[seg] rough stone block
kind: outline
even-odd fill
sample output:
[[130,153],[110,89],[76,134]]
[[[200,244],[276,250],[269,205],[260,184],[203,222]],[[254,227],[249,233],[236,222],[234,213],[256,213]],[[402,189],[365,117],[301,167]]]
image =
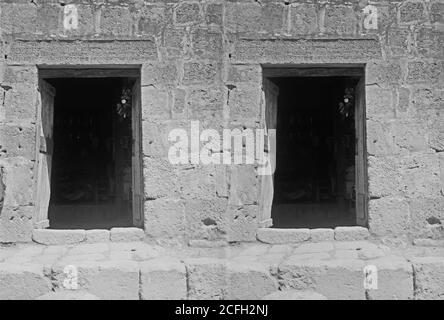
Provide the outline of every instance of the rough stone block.
[[206,87],[198,86],[190,89],[187,103],[187,107],[189,111],[189,116],[191,119],[198,120],[217,121],[218,124],[223,116],[223,99],[224,95],[222,87]]
[[132,29],[132,21],[131,12],[125,7],[109,6],[102,6],[100,12],[100,33],[106,35],[118,37],[131,35]]
[[[96,296],[101,299],[108,300],[134,300],[139,299],[139,268],[137,262],[127,261],[78,261],[78,263],[71,264],[78,270],[78,289],[87,291],[91,294]],[[53,280],[53,284],[57,287],[63,288],[63,282],[66,277],[63,270],[66,266],[59,263],[52,267],[52,272],[51,276]]]
[[260,118],[261,98],[262,91],[259,85],[255,86],[248,84],[246,85],[239,85],[232,89],[229,93],[229,98],[228,103],[230,115],[230,119],[245,119],[247,118],[256,119]]
[[227,266],[228,279],[227,283],[226,292],[223,299],[238,300],[257,300],[277,290],[278,286],[277,282],[271,275],[268,265],[257,263],[241,264],[235,263],[228,263]]
[[145,228],[147,235],[154,237],[169,238],[179,238],[184,236],[185,230],[185,210],[183,201],[179,200],[158,199],[154,200],[145,201]]
[[38,265],[8,264],[6,263],[0,263],[0,285],[1,283],[0,296],[0,300],[23,300],[34,299],[51,291],[51,285],[49,280],[44,275],[42,266]]
[[333,229],[325,228],[319,228],[315,229],[310,229],[310,241],[315,242],[329,241],[333,241],[334,239],[334,231]]
[[227,81],[234,84],[241,83],[245,83],[251,85],[260,85],[262,82],[262,69],[260,65],[256,64],[244,64],[238,65],[234,64],[230,64],[228,68],[228,72]]
[[200,7],[198,3],[192,2],[194,3],[181,3],[176,7],[175,14],[175,22],[178,24],[193,24],[199,22],[201,18],[200,15]]
[[199,62],[188,62],[184,64],[184,68],[183,83],[186,84],[209,84],[214,83],[220,81],[221,77],[220,70],[220,65],[216,62],[203,63]]
[[442,300],[444,299],[444,257],[419,257],[412,260],[415,282],[415,292],[414,290],[415,299],[421,299],[429,300],[433,299]]
[[239,205],[237,206],[246,205],[257,204],[257,202],[259,191],[259,182],[258,178],[257,173],[254,167],[249,165],[233,165],[231,168],[230,182],[229,201],[230,205]]
[[139,228],[133,228],[129,227],[127,228],[112,228],[110,231],[110,237],[111,241],[116,242],[122,242],[139,241],[143,240],[145,236],[144,230]]
[[441,197],[437,198],[425,198],[409,199],[409,208],[411,219],[411,232],[416,236],[426,237],[429,238],[433,237],[432,230],[430,230],[431,225],[428,221],[439,220],[444,219],[444,199]]
[[208,3],[206,6],[205,15],[205,19],[207,24],[212,25],[216,25],[218,26],[222,25],[223,19],[223,4],[215,3]]
[[90,243],[107,242],[110,240],[110,232],[109,230],[99,229],[94,229],[92,230],[86,230],[86,242]]
[[141,35],[158,35],[162,30],[165,26],[172,23],[172,12],[163,6],[155,4],[152,5],[144,4],[142,8],[139,9],[138,13],[140,16],[137,22],[137,29],[136,34]]
[[408,63],[407,68],[408,66],[407,82],[412,83],[436,83],[440,78],[443,72],[443,64],[439,62],[412,61]]
[[35,145],[36,141],[36,129],[35,125],[21,124],[6,123],[2,123],[0,127],[0,158],[24,157],[29,160],[35,160],[36,154],[36,149]]
[[10,51],[8,57],[9,63],[24,64],[47,64],[51,65],[60,64],[67,65],[72,64],[76,65],[81,64],[130,64],[145,63],[149,61],[157,60],[157,50],[155,42],[151,40],[133,41],[90,41],[86,42],[78,41],[59,41],[55,42],[45,41],[15,41],[11,43]]
[[37,27],[37,6],[31,3],[2,3],[0,21],[0,28],[3,34],[16,35],[26,35],[35,34]]
[[397,151],[397,147],[395,146],[393,134],[392,136],[391,131],[391,124],[378,121],[368,120],[366,124],[367,128],[367,151],[369,155],[377,155],[375,156],[384,155],[392,155]]
[[355,227],[336,227],[334,231],[335,231],[335,240],[342,241],[363,240],[367,239],[369,236],[369,232],[367,228],[357,226]]
[[294,2],[290,8],[290,34],[295,35],[301,35],[314,34],[318,33],[318,28],[316,6],[312,4],[308,4],[302,3],[298,4]]
[[400,63],[396,60],[392,60],[388,61],[378,61],[372,62],[366,65],[366,84],[374,84],[376,83],[381,86],[394,86],[398,84],[403,78],[403,72],[401,68]]
[[411,51],[412,44],[412,36],[408,29],[390,28],[387,34],[388,40],[388,45],[390,49],[392,56],[403,56]]
[[143,65],[141,71],[141,82],[142,86],[155,85],[153,86],[166,85],[177,85],[178,77],[178,70],[177,66],[173,63],[169,62],[170,63],[152,63]]
[[34,203],[34,183],[35,179],[34,174],[34,163],[31,161],[18,156],[17,158],[9,158],[0,160],[0,168],[2,176],[1,178],[4,186],[4,190],[3,205],[12,207],[25,206],[32,206]]
[[430,11],[430,19],[432,23],[444,23],[444,4],[439,2],[435,2],[431,4]]
[[191,33],[191,39],[193,51],[194,55],[199,58],[204,59],[212,59],[219,60],[223,55],[223,42],[222,33],[210,32],[205,29],[198,29]]
[[402,3],[399,9],[400,13],[400,22],[403,23],[408,23],[420,21],[424,18],[424,8],[423,4],[424,3],[411,1]]
[[227,206],[227,199],[223,198],[222,199],[202,200],[198,199],[192,200],[187,200],[185,204],[185,212],[186,234],[188,238],[197,239],[217,240],[226,238],[226,228],[227,226],[225,213]]
[[226,215],[228,217],[227,230],[227,240],[231,242],[240,241],[256,241],[256,231],[258,227],[259,206],[255,205],[250,205],[248,206],[229,206],[227,210]]
[[348,35],[357,33],[358,20],[357,15],[354,11],[352,7],[346,6],[340,6],[336,5],[334,6],[327,6],[326,8],[324,21],[325,25],[325,33],[330,34]]
[[369,202],[369,226],[371,233],[379,236],[398,235],[408,233],[411,223],[409,207],[408,202],[401,198],[384,197],[379,199],[371,199]]
[[274,3],[269,3],[262,5],[258,3],[250,2],[252,3],[244,3],[239,2],[235,3],[228,3],[226,7],[226,25],[229,32],[238,33],[244,33],[275,34],[283,33],[283,23],[284,7],[282,4]]
[[154,86],[143,86],[141,91],[142,99],[142,120],[154,121],[160,119],[171,119],[171,111],[169,95],[168,91]]
[[168,299],[179,300],[183,300],[187,298],[187,282],[185,265],[178,260],[171,258],[160,258],[141,263],[140,267],[141,271],[141,290],[140,294],[142,299],[147,300],[163,300]]
[[367,86],[366,89],[366,103],[367,115],[369,119],[373,120],[377,120],[386,121],[395,118],[395,112],[393,104],[393,97],[392,90],[386,89],[382,89],[377,86]]
[[186,267],[188,283],[188,299],[193,300],[203,300],[207,299],[216,300],[222,300],[224,297],[227,280],[226,261],[221,259],[199,258],[187,259],[184,261]]
[[363,282],[364,278],[363,269],[364,265],[362,261],[353,259],[318,260],[314,259],[301,260],[297,255],[290,257],[278,266],[278,277],[281,290],[287,289],[308,290],[312,290],[330,299],[347,299],[365,299],[365,291],[363,287]]
[[79,243],[85,240],[86,236],[85,230],[66,230],[44,229],[34,229],[32,234],[32,238],[34,242],[46,245],[51,245],[72,244]]
[[368,60],[381,58],[381,47],[378,41],[369,39],[328,41],[318,40],[268,40],[252,40],[242,39],[234,42],[234,49],[232,55],[232,61],[235,63],[269,63],[274,64],[283,63],[348,63],[367,63]]
[[272,244],[297,243],[306,241],[310,239],[310,229],[286,229],[264,228],[258,228],[257,231],[257,239],[262,242]]
[[368,261],[367,265],[371,265],[376,266],[377,270],[378,286],[377,290],[368,290],[367,295],[368,299],[377,300],[405,300],[413,298],[413,291],[414,285],[412,264],[400,257],[394,256],[387,256],[379,259]]
[[177,176],[175,172],[175,166],[165,159],[160,159],[148,157],[145,157],[143,161],[144,167],[144,190],[145,198],[154,199],[165,197],[176,197],[179,195],[180,187]]
[[35,206],[22,206],[18,207],[2,206],[0,214],[0,243],[28,242],[32,241],[32,233],[33,227],[32,218],[35,210]]

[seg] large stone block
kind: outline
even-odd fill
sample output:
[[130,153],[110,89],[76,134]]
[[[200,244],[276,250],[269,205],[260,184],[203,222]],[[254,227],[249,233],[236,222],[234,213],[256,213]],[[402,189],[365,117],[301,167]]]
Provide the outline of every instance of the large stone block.
[[278,277],[281,289],[313,290],[323,295],[329,299],[365,299],[365,291],[363,285],[364,277],[363,270],[364,264],[361,260],[345,259],[331,260],[301,259],[297,255],[291,256],[278,266]]
[[274,3],[268,3],[263,5],[253,2],[248,3],[234,2],[226,4],[226,20],[225,22],[228,32],[252,34],[256,33],[265,34],[281,34],[283,31],[284,6],[282,4]]
[[[139,268],[137,262],[127,261],[81,261],[72,265],[76,268],[78,275],[78,289],[87,291],[101,299],[110,300],[134,300],[139,299]],[[63,283],[67,276],[64,272],[65,265],[56,264],[51,271],[51,277],[55,287],[63,288]]]
[[244,39],[235,41],[232,56],[233,63],[270,63],[274,64],[281,63],[366,63],[370,60],[381,58],[381,48],[378,41],[370,39],[326,41],[320,39],[312,40],[251,40]]
[[205,84],[205,85],[219,82],[221,79],[220,64],[217,62],[210,62],[206,63],[198,62],[188,62],[184,64],[184,68],[183,83],[186,84]]
[[216,123],[220,123],[220,120],[223,116],[223,107],[224,103],[223,99],[224,95],[223,88],[215,86],[211,87],[204,86],[199,86],[190,88],[187,104],[187,107],[189,111],[189,117],[194,120],[201,120],[216,121]]
[[444,4],[438,1],[433,3],[432,2],[430,9],[430,19],[432,23],[444,23]]
[[201,20],[200,11],[200,7],[198,3],[196,2],[191,2],[187,3],[180,3],[175,9],[175,22],[178,24],[193,24],[197,23]]
[[136,29],[135,33],[139,35],[156,35],[160,34],[163,28],[167,25],[172,23],[172,10],[165,7],[166,6],[156,4],[150,5],[145,3],[138,11],[136,15],[137,17],[136,25]]
[[168,139],[170,132],[175,129],[182,129],[188,133],[187,138],[188,140],[190,128],[190,123],[185,121],[170,121],[164,120],[160,123],[161,122],[142,121],[142,148],[144,156],[154,157],[168,159],[168,155],[170,147],[174,145],[174,141],[170,142]]
[[205,20],[207,24],[211,26],[212,25],[221,26],[223,21],[223,13],[224,7],[223,9],[223,4],[219,3],[208,3],[205,8]]
[[36,156],[36,129],[35,125],[29,124],[2,123],[0,127],[0,158],[22,157],[29,160],[35,160]]
[[221,198],[222,199],[203,200],[199,199],[187,200],[185,204],[185,212],[186,234],[187,238],[196,239],[218,240],[226,237],[227,220],[225,215],[227,208],[227,199]]
[[371,265],[377,268],[377,290],[368,290],[367,293],[368,299],[387,300],[403,300],[412,299],[413,297],[414,282],[412,264],[400,257],[396,256],[389,256],[369,261],[368,260],[367,265]]
[[230,115],[230,119],[246,119],[244,118],[258,119],[260,116],[261,110],[261,101],[262,93],[261,89],[259,85],[245,84],[237,85],[236,87],[229,91],[229,98],[228,103]]
[[336,5],[326,6],[324,22],[325,24],[325,33],[329,34],[348,35],[352,35],[357,33],[358,27],[358,15],[354,12],[353,7]]
[[388,89],[383,89],[375,85],[366,87],[366,109],[368,118],[372,120],[377,120],[386,121],[395,118],[395,111],[393,101],[393,94],[392,90]]
[[418,198],[409,200],[409,209],[411,217],[411,233],[417,237],[431,238],[434,236],[431,229],[433,226],[433,224],[429,223],[438,220],[444,220],[444,200],[441,196],[436,198]]
[[407,1],[403,3],[402,3],[399,9],[400,15],[400,22],[402,23],[406,23],[417,22],[423,20],[425,15],[424,10],[424,6],[422,2],[416,1]]
[[394,143],[394,139],[391,133],[391,124],[379,121],[367,120],[366,124],[367,134],[367,150],[368,154],[373,156],[388,155],[394,154],[397,150],[397,149]]
[[78,41],[59,41],[55,42],[47,41],[15,41],[11,43],[10,51],[8,57],[9,63],[26,64],[48,64],[53,65],[62,64],[66,65],[71,64],[141,64],[150,61],[157,60],[157,50],[155,42],[151,40],[141,40],[137,41],[90,41],[86,42]]
[[168,299],[179,300],[183,300],[187,298],[187,282],[185,265],[178,260],[171,258],[159,258],[141,263],[140,268],[140,277],[141,287],[140,291],[141,299],[146,300],[164,300]]
[[35,206],[21,206],[17,207],[3,206],[0,210],[0,243],[28,242],[32,241],[32,232],[33,228],[32,217],[35,210]]
[[176,86],[178,83],[178,69],[175,63],[167,62],[169,63],[163,62],[161,63],[151,63],[143,65],[141,71],[141,82],[142,86],[149,86],[147,85],[160,86],[158,85],[167,86],[165,85]]
[[318,33],[318,16],[316,10],[316,6],[312,4],[299,3],[293,3],[290,8],[290,34],[295,35],[301,35],[314,34]]
[[310,236],[310,229],[301,228],[299,229],[288,229],[266,228],[258,228],[257,231],[257,239],[262,242],[272,244],[300,243],[309,240]]
[[258,227],[259,210],[259,206],[255,205],[249,205],[247,206],[229,206],[226,213],[227,225],[227,240],[231,242],[244,241],[256,241],[256,231]]
[[426,57],[430,57],[439,58],[443,56],[444,50],[441,44],[444,40],[444,36],[442,32],[437,32],[430,28],[423,28],[418,31],[416,39],[417,48],[419,53]]
[[242,64],[238,65],[234,64],[230,64],[228,67],[228,71],[227,82],[234,84],[242,83],[246,83],[248,85],[257,85],[262,83],[262,67],[258,64]]
[[34,174],[34,163],[31,161],[18,156],[17,158],[8,158],[0,161],[0,168],[2,175],[1,179],[4,186],[5,187],[4,192],[3,205],[13,207],[24,206],[32,206],[34,203],[34,183],[35,179]]
[[384,197],[379,199],[371,199],[369,202],[369,226],[371,233],[380,236],[394,236],[408,233],[410,228],[411,222],[408,202],[403,198]]
[[110,231],[110,240],[114,242],[123,242],[138,241],[142,241],[145,237],[144,229],[127,227],[125,228],[112,228]]
[[210,32],[206,29],[198,29],[191,33],[192,46],[194,55],[199,58],[206,59],[221,59],[223,55],[223,42],[222,33]]
[[352,226],[354,227],[337,227],[334,229],[335,233],[335,240],[342,241],[347,241],[364,240],[368,238],[369,236],[369,232],[367,228],[356,226]]
[[144,174],[144,194],[146,199],[155,199],[163,197],[167,197],[174,198],[179,196],[180,186],[178,182],[178,178],[175,172],[175,167],[166,159],[162,159],[147,157],[145,157],[143,161],[144,167],[143,176]]
[[427,144],[427,138],[428,134],[426,126],[422,121],[418,120],[403,120],[401,121],[396,121],[392,123],[391,130],[392,135],[394,138],[394,142],[401,152],[405,151],[412,152],[416,152],[427,151],[429,148]]
[[235,300],[257,300],[277,290],[278,286],[276,279],[271,276],[269,266],[261,263],[250,263],[246,264],[234,263],[227,263],[227,274],[228,278],[226,290],[226,294],[224,295],[224,299]]
[[230,205],[239,205],[237,206],[245,205],[258,204],[259,188],[259,181],[258,176],[256,170],[253,165],[237,165],[231,167],[229,201]]
[[73,244],[80,243],[86,239],[86,234],[85,230],[77,229],[66,230],[44,229],[34,229],[32,235],[33,241],[41,244],[48,245],[54,245]]
[[188,283],[188,298],[192,300],[203,300],[207,299],[216,300],[222,300],[225,295],[225,290],[227,282],[226,261],[221,259],[199,258],[187,259],[184,262],[186,267]]
[[433,299],[442,300],[444,299],[444,257],[419,257],[412,259],[415,281],[415,290],[414,288],[415,299],[424,299],[429,300]]
[[133,23],[131,13],[126,7],[110,6],[102,6],[99,11],[100,17],[100,30],[99,28],[101,34],[116,37],[126,36],[131,35],[132,31],[132,25]]
[[21,122],[25,121],[30,122],[35,122],[36,118],[37,110],[37,87],[32,85],[32,83],[28,83],[23,85],[14,85],[8,90],[4,91],[3,102],[2,108],[4,109],[2,113],[3,115],[3,119],[7,121],[17,122]]
[[30,3],[2,3],[1,7],[0,24],[0,28],[3,34],[16,35],[25,35],[34,34],[37,29],[37,13],[38,7],[33,4],[29,2]]
[[1,283],[0,296],[0,300],[28,300],[36,298],[51,291],[51,283],[44,275],[42,266],[33,264],[31,265],[0,263],[0,285]]
[[181,167],[176,167],[176,173],[178,185],[180,186],[180,196],[185,199],[216,199],[218,186],[216,181],[217,177],[216,167],[212,165],[196,165],[198,166],[187,167],[189,166]]
[[151,200],[145,201],[145,230],[148,235],[153,237],[168,238],[180,238],[184,236],[186,228],[185,217],[185,211],[184,202],[181,200],[158,199],[156,200]]
[[443,63],[437,62],[415,61],[408,63],[408,67],[407,82],[412,83],[437,83],[442,76],[443,72]]
[[400,28],[390,28],[387,33],[388,42],[388,46],[390,50],[392,56],[404,56],[412,50],[413,36],[407,28],[402,29]]
[[394,86],[398,85],[403,78],[403,71],[400,64],[397,60],[392,60],[388,61],[382,61],[372,62],[366,65],[366,84],[374,84],[376,83],[381,86]]
[[166,89],[150,85],[151,86],[143,86],[141,94],[142,96],[142,120],[153,121],[159,119],[171,119],[171,106],[170,102],[169,93]]

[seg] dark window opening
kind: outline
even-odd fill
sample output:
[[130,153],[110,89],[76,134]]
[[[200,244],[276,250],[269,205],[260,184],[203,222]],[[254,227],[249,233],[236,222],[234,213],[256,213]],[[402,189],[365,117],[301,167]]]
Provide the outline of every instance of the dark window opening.
[[121,99],[123,89],[132,87],[137,79],[131,78],[54,78],[45,80],[55,88],[53,124],[53,146],[51,166],[51,193],[48,212],[50,228],[60,229],[75,228],[89,229],[133,226],[132,205],[132,130],[131,109],[119,113],[117,105]]
[[363,138],[358,138],[357,127],[362,124],[356,117],[356,101],[359,94],[357,87],[360,77],[329,76],[325,77],[302,77],[293,77],[269,78],[278,88],[276,131],[276,170],[274,176],[274,194],[271,214],[274,228],[333,228],[339,226],[357,225],[357,206],[356,202],[357,188],[357,167],[358,143],[364,143]]

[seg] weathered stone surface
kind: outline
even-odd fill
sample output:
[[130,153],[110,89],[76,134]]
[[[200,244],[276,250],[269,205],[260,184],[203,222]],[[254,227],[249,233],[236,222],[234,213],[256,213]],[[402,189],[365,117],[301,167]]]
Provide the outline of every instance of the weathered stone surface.
[[207,299],[220,300],[224,298],[225,290],[227,282],[226,271],[226,261],[221,259],[213,259],[205,258],[199,259],[188,259],[184,261],[186,266],[188,283],[188,299],[194,300],[199,299]]
[[33,228],[32,217],[35,211],[35,206],[21,206],[17,207],[3,206],[0,213],[0,243],[28,242],[32,241],[32,234]]
[[327,6],[325,13],[325,32],[329,34],[337,34],[341,35],[354,34],[357,32],[357,27],[358,23],[357,16],[352,7],[346,6]]
[[35,148],[36,138],[36,129],[35,125],[31,124],[21,124],[7,123],[3,123],[0,127],[0,158],[15,157],[22,157],[29,160],[35,160],[36,152]]
[[318,28],[316,6],[312,4],[298,3],[293,3],[290,8],[290,34],[295,35],[299,35],[314,34],[318,32]]
[[226,228],[227,228],[227,241],[233,242],[238,241],[256,241],[256,231],[258,227],[258,223],[259,211],[260,209],[258,205],[238,206],[233,206],[229,205],[227,210],[225,214],[228,220]]
[[181,24],[197,23],[201,18],[200,15],[200,7],[198,3],[182,3],[176,8],[175,13],[175,19],[176,23]]
[[363,268],[364,264],[359,260],[354,259],[320,260],[314,259],[302,260],[296,255],[290,257],[278,266],[278,277],[281,290],[289,289],[306,290],[313,290],[323,295],[329,299],[365,299],[365,291],[363,287]]
[[75,229],[69,230],[42,229],[34,229],[32,235],[32,241],[42,244],[49,245],[72,244],[81,242],[86,239],[86,234],[85,230]]
[[410,2],[406,2],[401,5],[399,11],[400,9],[400,22],[403,23],[408,23],[412,22],[419,21],[423,19],[424,13],[424,8],[423,3],[419,2],[415,2],[414,1]]
[[110,240],[110,232],[109,230],[99,229],[95,229],[91,230],[86,230],[86,242],[90,243],[105,242],[106,242]]
[[325,228],[318,228],[316,229],[310,229],[310,241],[315,242],[330,241],[334,240],[334,231],[333,229]]
[[233,263],[228,263],[227,268],[228,278],[226,292],[224,299],[239,300],[246,300],[248,299],[257,300],[274,291],[278,288],[277,281],[271,276],[269,268],[266,264],[254,263],[256,264],[250,263],[248,265]]
[[0,263],[0,281],[1,285],[0,290],[0,300],[13,300],[34,299],[51,291],[50,281],[44,275],[42,266],[38,265],[23,265]]
[[407,202],[402,198],[396,198],[386,197],[379,199],[373,199],[369,201],[369,228],[371,233],[381,236],[388,235],[407,234],[411,224],[409,207]]
[[419,258],[412,259],[414,276],[415,278],[415,292],[414,290],[415,299],[435,299],[444,300],[444,257],[417,257]]
[[158,300],[170,299],[177,300],[182,300],[187,298],[187,291],[186,272],[185,265],[178,260],[171,258],[159,258],[145,262],[140,264],[141,274],[141,290],[140,294],[142,299],[147,300],[153,299]]
[[290,290],[292,289],[288,290],[277,291],[266,296],[261,299],[266,300],[325,300],[328,299],[324,296],[320,294],[313,291],[303,290]]
[[[138,299],[139,295],[139,268],[136,262],[130,261],[91,261],[86,260],[75,263],[70,263],[78,270],[78,282],[79,290],[84,290],[103,300]],[[63,289],[63,282],[67,276],[64,272],[65,265],[58,264],[52,267],[52,276],[54,285]]]
[[377,290],[367,290],[367,299],[398,300],[405,300],[413,298],[413,294],[414,282],[412,265],[404,259],[399,257],[389,256],[380,259],[372,260],[367,262],[368,265],[376,266],[378,278],[378,286]]
[[361,227],[356,227],[358,226],[354,227],[336,227],[334,231],[335,231],[335,240],[342,241],[363,240],[367,239],[369,236],[369,232],[367,228]]
[[111,241],[116,242],[123,242],[138,241],[142,240],[145,236],[144,229],[127,227],[128,228],[112,228],[110,231],[110,237]]
[[156,199],[158,200],[150,200],[145,202],[145,228],[147,235],[154,237],[167,238],[179,238],[184,236],[185,232],[185,211],[184,202],[180,200]]
[[267,243],[273,244],[294,243],[298,243],[303,242],[309,240],[310,236],[310,229],[286,229],[264,228],[259,228],[257,231],[257,239],[262,242]]
[[27,206],[32,206],[34,203],[34,163],[31,161],[21,157],[14,158],[9,158],[0,160],[0,168],[2,175],[2,182],[4,185],[4,190],[3,205],[12,207]]

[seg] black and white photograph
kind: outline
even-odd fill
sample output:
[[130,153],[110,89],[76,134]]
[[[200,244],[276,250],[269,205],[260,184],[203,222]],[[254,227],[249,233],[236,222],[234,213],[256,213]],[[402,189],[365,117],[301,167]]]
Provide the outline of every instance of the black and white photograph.
[[[297,300],[338,300],[444,300],[444,0],[0,0],[0,300],[140,300],[163,318],[287,319]],[[154,305],[147,300],[170,301]]]

